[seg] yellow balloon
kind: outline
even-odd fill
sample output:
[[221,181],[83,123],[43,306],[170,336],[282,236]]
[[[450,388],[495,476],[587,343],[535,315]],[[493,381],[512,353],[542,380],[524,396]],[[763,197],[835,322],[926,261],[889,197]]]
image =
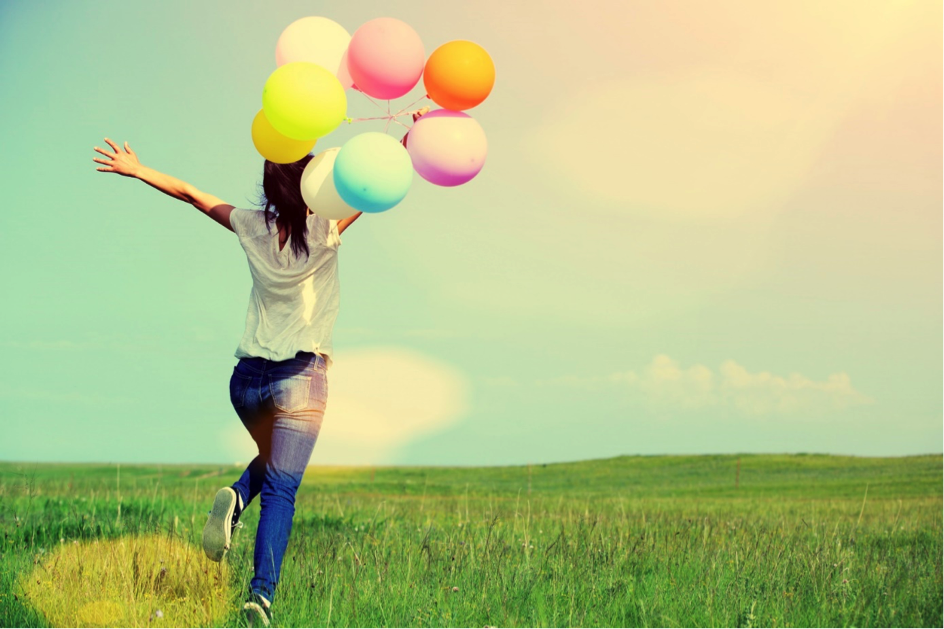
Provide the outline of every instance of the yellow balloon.
[[291,163],[299,160],[309,153],[314,147],[316,140],[294,140],[283,135],[273,128],[265,116],[264,111],[260,110],[256,115],[252,123],[251,132],[253,144],[258,152],[266,159],[272,162],[282,164]]
[[336,76],[321,66],[313,63],[300,61],[287,63],[279,67],[270,75],[265,84],[262,97],[262,106],[268,120],[279,133],[295,140],[310,140],[322,137],[337,128],[344,119],[347,104],[345,90]]

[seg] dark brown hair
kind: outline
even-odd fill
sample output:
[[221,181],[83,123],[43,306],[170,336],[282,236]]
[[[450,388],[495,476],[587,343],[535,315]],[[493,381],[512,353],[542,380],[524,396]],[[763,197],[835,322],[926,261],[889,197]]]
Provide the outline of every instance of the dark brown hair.
[[277,224],[287,226],[290,231],[290,245],[299,258],[303,250],[307,256],[310,254],[306,238],[307,230],[307,205],[301,194],[301,176],[306,166],[313,156],[309,154],[296,162],[285,164],[279,164],[266,160],[264,164],[263,180],[258,203],[264,210],[264,217],[268,230],[272,220],[277,220]]

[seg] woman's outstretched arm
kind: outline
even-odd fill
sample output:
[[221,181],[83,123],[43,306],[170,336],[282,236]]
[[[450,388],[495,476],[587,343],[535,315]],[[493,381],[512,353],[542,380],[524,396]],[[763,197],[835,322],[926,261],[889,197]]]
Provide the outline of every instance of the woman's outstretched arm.
[[[339,234],[341,233],[363,213],[359,211],[358,212],[344,219],[338,221],[337,225]],[[425,107],[413,113],[412,116],[414,123],[429,111],[429,107]],[[405,148],[407,147],[408,133],[402,137],[401,142]]]
[[354,214],[338,221],[337,225],[339,234],[343,232],[346,228],[358,218],[363,212],[359,211]]
[[93,161],[105,165],[96,169],[101,172],[113,172],[124,176],[138,179],[176,199],[189,203],[229,230],[233,231],[229,218],[233,206],[212,195],[203,192],[188,183],[140,164],[136,154],[125,141],[123,152],[111,139],[105,138],[105,142],[114,150],[114,154],[97,146],[93,149],[109,159],[93,158]]

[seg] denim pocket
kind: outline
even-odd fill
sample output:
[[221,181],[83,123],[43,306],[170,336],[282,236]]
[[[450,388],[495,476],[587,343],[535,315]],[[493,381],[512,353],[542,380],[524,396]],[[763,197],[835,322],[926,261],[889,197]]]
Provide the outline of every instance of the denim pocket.
[[281,378],[270,378],[270,392],[274,405],[279,409],[288,413],[300,411],[308,407],[309,401],[309,393],[311,382],[311,377],[298,375]]
[[325,411],[326,407],[328,389],[327,372],[319,367],[315,372],[312,378],[311,397],[311,404],[313,409]]
[[251,383],[251,377],[240,374],[234,371],[230,381],[230,392],[231,402],[235,408],[242,408],[245,404],[245,397]]

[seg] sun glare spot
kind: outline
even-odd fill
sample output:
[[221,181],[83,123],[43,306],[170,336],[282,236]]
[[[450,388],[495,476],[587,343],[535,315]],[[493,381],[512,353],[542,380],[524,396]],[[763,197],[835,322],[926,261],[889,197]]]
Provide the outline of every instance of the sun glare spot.
[[60,544],[58,548],[46,553],[30,574],[24,577],[22,586],[31,604],[54,627],[129,627],[133,626],[178,627],[218,625],[234,604],[227,565],[210,563],[199,549],[178,539],[159,535],[149,535],[71,544]]

